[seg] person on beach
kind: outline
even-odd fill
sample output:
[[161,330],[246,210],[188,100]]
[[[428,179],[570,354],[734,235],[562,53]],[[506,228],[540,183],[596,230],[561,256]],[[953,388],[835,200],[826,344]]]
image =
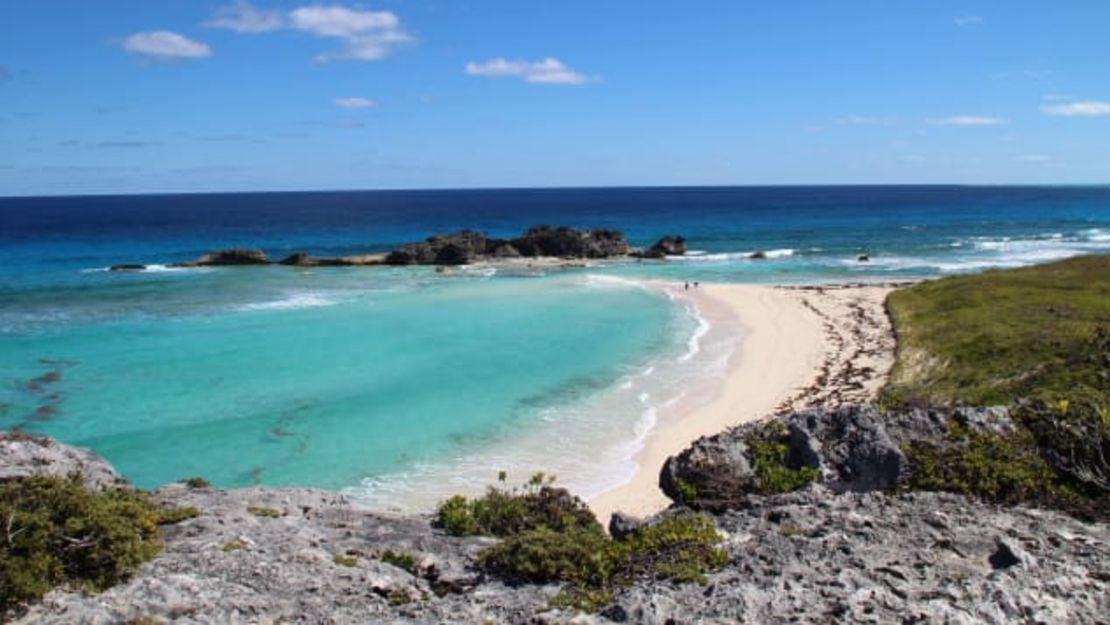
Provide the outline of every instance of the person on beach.
[[690,283],[688,281],[684,283],[684,289],[688,291],[690,287]]

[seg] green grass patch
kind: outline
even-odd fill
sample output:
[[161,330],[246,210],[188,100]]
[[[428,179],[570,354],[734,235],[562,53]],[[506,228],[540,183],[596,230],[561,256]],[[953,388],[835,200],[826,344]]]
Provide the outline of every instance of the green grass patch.
[[92,591],[103,590],[128,577],[144,562],[154,557],[162,548],[159,526],[166,512],[142,492],[123,488],[108,488],[96,493],[87,490],[78,474],[67,478],[51,477],[29,477],[0,483],[0,587],[0,620],[10,611],[41,596],[55,586],[64,585]]
[[346,556],[342,555],[335,555],[333,559],[334,563],[339,566],[348,567],[355,567],[358,563],[358,559],[355,557]]
[[245,549],[246,545],[242,542],[237,540],[233,540],[225,543],[222,547],[222,549],[225,553],[229,553]]
[[1091,352],[1099,328],[1110,327],[1110,255],[1079,257],[1045,265],[934,280],[892,292],[887,303],[898,338],[898,356],[883,398],[888,403],[990,405],[1008,404],[1020,398],[1041,398],[1055,400],[1071,396],[1079,386],[1099,390],[1104,399],[1110,392],[1107,363]]
[[257,517],[266,518],[279,518],[282,514],[280,510],[271,507],[251,506],[247,508],[248,512]]
[[394,552],[388,549],[380,557],[381,561],[406,571],[415,575],[417,570],[415,557],[410,554],[403,552]]

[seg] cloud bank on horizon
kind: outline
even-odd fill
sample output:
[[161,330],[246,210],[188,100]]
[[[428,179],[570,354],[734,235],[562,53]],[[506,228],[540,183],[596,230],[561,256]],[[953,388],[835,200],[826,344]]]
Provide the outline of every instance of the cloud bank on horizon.
[[662,4],[594,3],[471,5],[420,0],[405,4],[340,0],[201,0],[176,6],[123,0],[84,15],[64,36],[44,37],[58,11],[83,9],[82,0],[11,0],[0,14],[0,133],[0,195],[48,192],[653,184],[731,184],[857,182],[1081,182],[1110,180],[1110,90],[1103,78],[1110,45],[1096,24],[1110,22],[1110,6],[1056,7],[1051,11],[985,0],[970,14],[937,3],[918,10],[890,5],[878,11],[811,3],[792,6],[722,3],[683,9]]

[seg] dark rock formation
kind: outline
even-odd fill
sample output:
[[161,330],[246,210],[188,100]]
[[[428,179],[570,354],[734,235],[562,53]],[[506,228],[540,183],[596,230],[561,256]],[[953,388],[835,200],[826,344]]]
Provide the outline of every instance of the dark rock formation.
[[[1011,432],[1013,427],[1005,408],[964,408],[946,412],[918,410],[881,415],[874,408],[850,405],[835,409],[817,409],[788,414],[781,419],[788,448],[785,463],[789,469],[812,468],[819,472],[819,482],[834,492],[887,490],[895,487],[908,475],[909,463],[901,448],[902,442],[943,438],[949,417],[968,428],[998,433]],[[759,494],[752,445],[766,430],[766,423],[750,423],[713,436],[700,439],[682,453],[667,460],[660,474],[660,487],[670,498],[695,508],[713,511],[742,508],[749,505],[751,496]]]
[[279,264],[290,266],[310,266],[312,260],[308,254],[303,252],[296,252],[279,261]]
[[684,255],[687,250],[686,240],[683,236],[669,235],[660,239],[650,247],[634,255],[644,258],[663,258],[667,256],[675,256]]
[[607,229],[579,230],[563,226],[555,227],[540,225],[531,228],[522,235],[512,240],[511,244],[525,257],[538,257],[587,258],[597,259],[628,255],[632,250],[621,232]]
[[613,230],[580,230],[564,227],[535,226],[514,240],[492,239],[481,233],[467,230],[430,237],[423,242],[408,244],[395,249],[385,257],[384,263],[390,265],[460,265],[480,260],[507,259],[522,257],[603,258],[627,255],[631,250],[621,233]]
[[262,265],[271,264],[264,252],[258,249],[234,248],[206,253],[196,260],[173,264],[172,266],[179,267],[225,266]]
[[748,258],[754,260],[763,260],[767,259],[767,253],[761,250],[750,254]]
[[862,255],[858,256],[857,261],[863,263],[870,262],[870,256],[868,255]]
[[120,264],[112,265],[108,270],[114,272],[137,271],[142,271],[146,269],[146,265],[126,263],[124,264]]

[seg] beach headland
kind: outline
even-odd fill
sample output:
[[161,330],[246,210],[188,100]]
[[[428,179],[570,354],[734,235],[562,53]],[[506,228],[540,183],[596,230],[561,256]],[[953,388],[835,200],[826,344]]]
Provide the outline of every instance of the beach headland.
[[606,520],[615,512],[642,517],[660,512],[672,503],[658,487],[659,472],[667,458],[676,454],[698,439],[770,415],[813,406],[832,407],[871,400],[885,381],[894,360],[894,336],[883,303],[894,286],[890,284],[788,287],[715,283],[684,290],[680,284],[676,292],[688,298],[712,327],[732,326],[741,328],[740,346],[733,355],[715,397],[695,403],[694,409],[662,417],[634,458],[638,468],[630,481],[591,498],[588,503],[599,519]]

